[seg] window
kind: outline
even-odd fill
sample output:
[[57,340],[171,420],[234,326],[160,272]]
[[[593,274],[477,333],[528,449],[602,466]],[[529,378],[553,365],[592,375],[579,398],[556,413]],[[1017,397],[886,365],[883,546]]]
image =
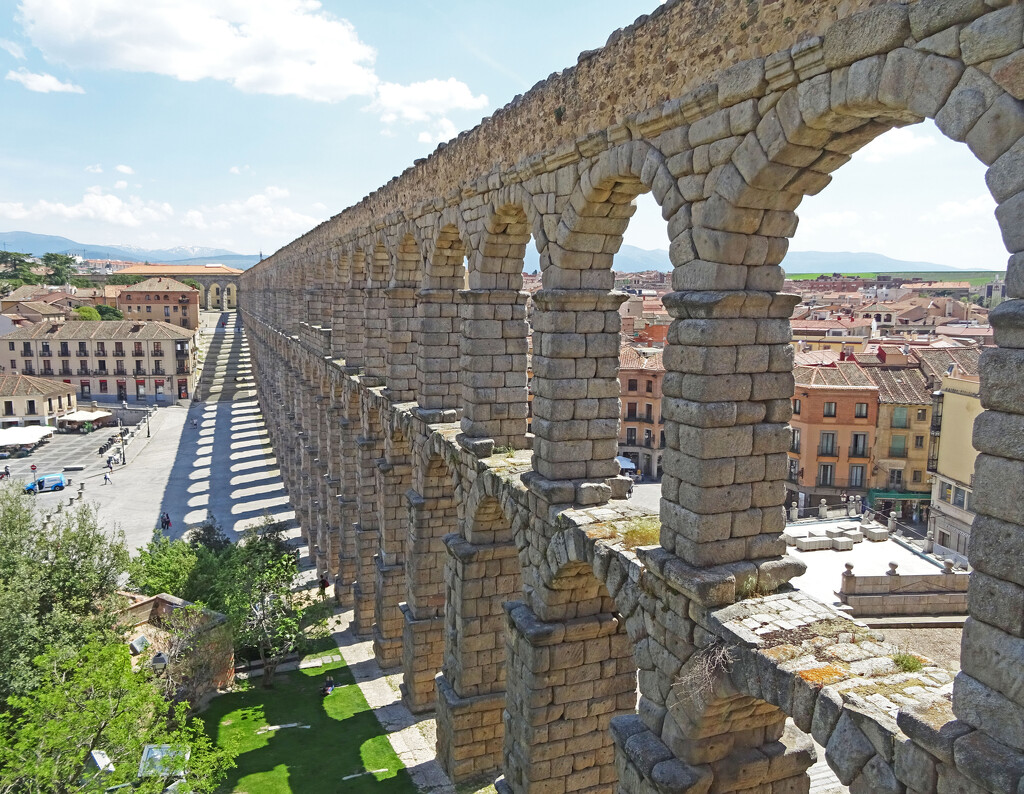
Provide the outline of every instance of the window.
[[797,482],[799,478],[799,461],[796,459],[789,459],[788,464],[788,479],[793,482]]
[[860,464],[850,466],[850,480],[849,484],[851,488],[863,488],[865,479],[865,466]]
[[903,471],[899,469],[893,469],[889,471],[889,487],[894,490],[898,490],[902,488],[903,484]]
[[637,403],[633,402],[629,402],[627,405],[627,419],[637,419]]
[[108,392],[108,384],[107,380],[99,380],[99,392],[104,394]]
[[629,379],[627,382],[627,391],[633,392],[637,391],[638,387],[638,381],[635,379]]
[[793,399],[793,415],[799,415],[801,411],[801,399]]
[[895,428],[908,428],[908,411],[907,406],[895,406],[893,410],[892,421],[891,427]]
[[939,486],[939,497],[941,501],[948,503],[952,503],[952,485],[949,483],[944,481],[940,481]]
[[906,457],[906,436],[900,435],[891,436],[890,445],[889,457],[895,457],[902,458]]
[[105,374],[107,367],[105,358],[98,361],[98,371]]
[[165,306],[164,309],[164,313],[166,317],[170,317],[170,306]]
[[632,446],[636,445],[636,439],[637,433],[636,428],[626,428],[626,444]]
[[53,400],[52,398],[48,398],[48,412],[52,413],[53,411]]
[[91,388],[90,381],[86,380],[80,380],[80,391],[83,398],[87,398],[91,396]]
[[151,298],[150,294],[146,294],[145,298],[147,302],[151,300]]
[[923,475],[922,470],[913,470],[912,475],[912,481],[915,483],[921,483]]
[[16,349],[15,342],[11,341],[9,341],[9,349],[10,351],[14,351]]
[[36,400],[27,400],[27,414],[33,415],[37,413],[36,408]]
[[11,360],[10,362],[10,366],[12,370],[12,371],[17,369],[17,364],[16,360]]
[[917,414],[916,415],[917,421],[921,422],[926,421],[927,415],[927,409],[922,408],[917,410]]
[[823,417],[836,417],[836,402],[825,402],[823,408]]
[[646,383],[646,392],[649,393],[653,393],[653,388],[654,384],[653,380],[647,380]]
[[147,313],[151,313],[152,311],[152,306],[146,306],[146,311]]
[[836,455],[836,433],[825,431],[820,433],[819,451],[819,455],[832,456]]
[[51,356],[50,344],[47,342],[43,342],[41,345],[40,356]]
[[66,357],[70,355],[69,350],[69,346],[67,342],[60,342],[60,351],[59,356]]
[[653,405],[648,402],[645,406],[645,419],[648,421],[653,421]]
[[868,403],[855,403],[855,418],[867,418],[868,414]]
[[916,435],[914,438],[914,445],[915,449],[924,449],[924,435]]
[[792,432],[792,438],[790,450],[791,452],[798,453],[800,452],[800,428],[791,428]]
[[14,415],[13,401],[4,401],[4,416],[10,416]]
[[834,464],[820,464],[819,468],[818,485],[825,486],[832,486],[834,483]]
[[868,447],[868,437],[867,433],[853,433],[850,452],[850,457],[867,457]]
[[962,488],[958,487],[954,487],[952,504],[957,507],[964,509],[966,509],[967,497],[966,491]]

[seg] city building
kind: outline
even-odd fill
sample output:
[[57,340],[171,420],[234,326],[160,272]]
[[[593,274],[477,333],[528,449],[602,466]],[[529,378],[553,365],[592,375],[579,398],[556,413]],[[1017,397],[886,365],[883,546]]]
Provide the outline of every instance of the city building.
[[837,350],[860,351],[871,337],[871,322],[852,318],[838,318],[821,320],[807,319],[791,320],[792,343],[798,351],[817,350]]
[[895,510],[904,519],[919,520],[931,494],[927,472],[932,400],[927,380],[919,368],[907,366],[897,368],[864,366],[863,371],[878,388],[879,400],[878,417],[871,459],[871,474],[869,480],[868,505],[886,515]]
[[830,503],[836,503],[839,496],[867,495],[871,459],[878,412],[879,389],[855,362],[839,362],[830,366],[802,366],[794,368],[795,386],[791,424],[792,436],[789,459],[787,502],[796,501],[801,508],[816,506],[824,498]]
[[199,326],[200,295],[198,290],[173,278],[157,277],[145,280],[135,285],[121,287],[116,299],[116,306],[128,320],[158,320],[195,331]]
[[75,391],[66,384],[43,378],[17,374],[0,375],[0,405],[2,409],[0,424],[2,428],[31,425],[47,425],[56,426],[59,419],[78,410]]
[[7,354],[11,372],[57,379],[74,386],[81,399],[108,399],[164,402],[189,398],[193,395],[196,376],[196,347],[193,331],[163,322],[126,321],[69,321],[61,323],[42,323],[15,330],[0,339],[7,342]]
[[975,461],[978,454],[973,445],[973,429],[975,420],[982,411],[978,369],[969,370],[951,362],[942,378],[940,391],[933,395],[932,434],[928,465],[932,480],[931,506],[929,516],[929,538],[933,541],[935,553],[952,558],[966,565],[969,539],[974,516],[972,500]]
[[631,347],[623,347],[620,351],[620,367],[619,371],[621,414],[619,444],[619,455],[628,458],[637,467],[637,471],[647,478],[661,478],[662,459],[665,449],[664,421],[661,408],[662,386],[665,370],[660,350],[639,351]]

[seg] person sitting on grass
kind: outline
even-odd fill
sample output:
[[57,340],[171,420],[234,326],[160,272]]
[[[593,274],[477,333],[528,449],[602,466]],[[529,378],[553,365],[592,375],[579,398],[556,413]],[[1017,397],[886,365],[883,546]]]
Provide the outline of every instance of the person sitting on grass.
[[332,675],[328,675],[325,680],[323,687],[321,689],[321,694],[324,698],[331,693],[335,687],[335,683]]

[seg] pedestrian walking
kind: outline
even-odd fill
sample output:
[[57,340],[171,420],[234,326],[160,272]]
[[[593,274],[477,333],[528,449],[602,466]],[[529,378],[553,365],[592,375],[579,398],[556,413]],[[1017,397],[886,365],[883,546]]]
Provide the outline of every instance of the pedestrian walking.
[[193,429],[197,429],[198,425],[197,419],[194,417],[191,421],[192,427]]
[[104,480],[103,484],[105,485],[108,484],[112,484],[112,481],[109,474],[109,473],[104,472]]
[[319,595],[321,599],[326,599],[326,589],[329,583],[328,574],[325,572],[320,575],[319,580]]

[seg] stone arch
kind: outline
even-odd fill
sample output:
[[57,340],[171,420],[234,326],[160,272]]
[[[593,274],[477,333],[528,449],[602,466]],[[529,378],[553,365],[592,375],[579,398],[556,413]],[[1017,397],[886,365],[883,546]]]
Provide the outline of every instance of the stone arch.
[[460,407],[461,395],[459,380],[459,340],[460,334],[459,291],[465,289],[467,276],[465,264],[467,249],[457,224],[458,213],[445,213],[426,265],[422,288],[418,294],[419,340],[417,365],[418,377],[417,399],[421,408],[432,411],[454,411]]
[[222,308],[223,304],[223,294],[219,282],[214,281],[207,285],[207,301],[206,308],[209,310]]
[[237,290],[234,282],[228,282],[224,288],[223,308],[227,310],[233,310],[237,308]]
[[420,447],[413,470],[412,486],[407,493],[408,509],[408,536],[405,562],[406,584],[406,602],[402,607],[405,623],[404,634],[404,678],[406,703],[413,712],[432,710],[436,702],[435,678],[442,666],[444,657],[445,573],[446,553],[445,536],[458,530],[463,504],[460,474],[448,460],[436,434]]
[[416,369],[418,339],[417,326],[417,295],[423,276],[423,257],[420,244],[410,230],[402,233],[393,258],[389,285],[385,292],[385,306],[387,330],[387,382],[388,394],[393,402],[400,403],[415,401],[417,380]]
[[448,554],[446,561],[446,597],[443,665],[437,679],[438,759],[453,781],[467,780],[501,768],[504,730],[501,717],[505,706],[505,604],[522,596],[522,580],[514,535],[523,531],[524,517],[508,494],[500,494],[501,478],[480,477],[468,497],[463,534],[451,533],[443,538]]
[[[522,290],[523,257],[531,235],[531,218],[538,218],[530,203],[520,204],[527,194],[502,190],[492,204],[491,212],[484,220],[478,243],[469,255],[468,288],[460,293],[460,346],[464,403],[461,427],[466,437],[476,442],[469,448],[482,457],[490,455],[494,446],[525,449],[528,410],[527,383],[527,355],[526,294]],[[533,235],[540,251],[543,245],[535,229]]]

